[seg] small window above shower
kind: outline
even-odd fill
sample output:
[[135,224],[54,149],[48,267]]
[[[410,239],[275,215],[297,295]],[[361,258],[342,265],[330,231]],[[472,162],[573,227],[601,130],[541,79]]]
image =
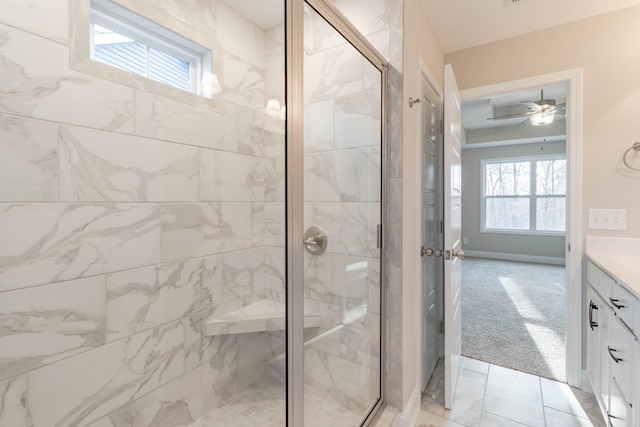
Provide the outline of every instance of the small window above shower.
[[91,58],[105,64],[182,90],[209,97],[220,89],[211,72],[211,51],[187,38],[172,31],[128,9],[107,0],[92,0],[90,14]]

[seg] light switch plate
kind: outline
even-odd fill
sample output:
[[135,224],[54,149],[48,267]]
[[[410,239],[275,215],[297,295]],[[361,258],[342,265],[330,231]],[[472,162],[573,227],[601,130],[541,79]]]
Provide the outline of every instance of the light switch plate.
[[626,209],[589,209],[588,214],[588,229],[613,230],[617,230],[622,231],[626,230]]

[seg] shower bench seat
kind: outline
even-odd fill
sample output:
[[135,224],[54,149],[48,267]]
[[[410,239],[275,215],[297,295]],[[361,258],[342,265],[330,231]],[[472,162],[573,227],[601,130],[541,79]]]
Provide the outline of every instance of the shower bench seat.
[[[270,300],[264,299],[228,313],[220,315],[212,315],[205,323],[205,332],[207,336],[212,336],[256,332],[284,330],[286,325],[285,318],[285,304]],[[304,328],[320,327],[320,315],[305,310],[304,315]]]

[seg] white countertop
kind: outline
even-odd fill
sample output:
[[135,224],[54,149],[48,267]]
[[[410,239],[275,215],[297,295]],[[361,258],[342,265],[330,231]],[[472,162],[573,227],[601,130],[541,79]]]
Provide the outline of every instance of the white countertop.
[[586,240],[586,253],[587,257],[613,277],[616,281],[630,290],[634,295],[640,299],[640,239],[591,237],[588,236]]
[[619,283],[625,286],[637,296],[640,300],[640,256],[621,255],[598,252],[586,252],[588,258],[614,278]]

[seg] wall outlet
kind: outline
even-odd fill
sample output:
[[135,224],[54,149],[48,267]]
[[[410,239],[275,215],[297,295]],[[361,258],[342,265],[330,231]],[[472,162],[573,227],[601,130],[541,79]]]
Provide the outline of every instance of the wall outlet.
[[463,239],[462,243],[466,245],[467,243],[468,245],[468,238],[464,237],[463,237],[462,241]]
[[589,209],[588,214],[588,229],[613,230],[626,230],[626,209]]

